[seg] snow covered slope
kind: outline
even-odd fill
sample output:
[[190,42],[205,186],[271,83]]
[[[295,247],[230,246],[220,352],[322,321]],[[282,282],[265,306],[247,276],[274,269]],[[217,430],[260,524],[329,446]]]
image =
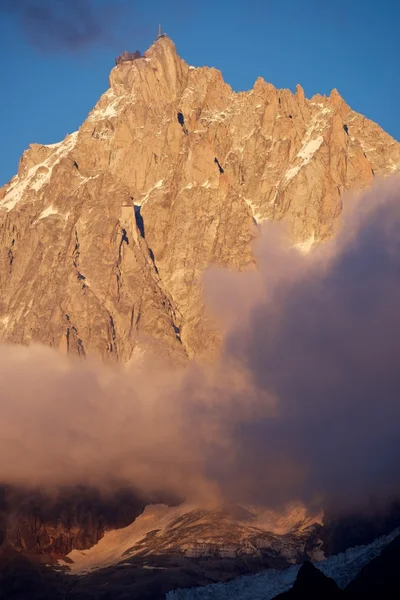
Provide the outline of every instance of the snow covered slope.
[[321,514],[309,515],[303,507],[295,505],[279,514],[256,507],[244,507],[236,506],[212,510],[184,504],[177,507],[168,507],[164,505],[151,505],[127,528],[107,532],[97,545],[85,551],[74,550],[68,555],[67,562],[60,561],[60,564],[68,567],[71,574],[82,574],[119,563],[132,557],[177,556],[194,559],[210,556],[222,559],[235,559],[240,560],[246,557],[272,558],[282,566],[301,561],[304,555],[306,543],[315,535],[315,526],[321,522]]
[[[255,575],[239,577],[227,583],[219,583],[197,588],[176,590],[167,594],[166,600],[270,600],[277,595],[291,588],[296,578],[300,566],[294,565],[283,571],[270,569]],[[381,550],[400,534],[400,527],[388,535],[380,538],[368,545],[352,548],[341,554],[314,563],[316,567],[326,575],[334,579],[342,589],[356,577],[364,565],[380,554]]]

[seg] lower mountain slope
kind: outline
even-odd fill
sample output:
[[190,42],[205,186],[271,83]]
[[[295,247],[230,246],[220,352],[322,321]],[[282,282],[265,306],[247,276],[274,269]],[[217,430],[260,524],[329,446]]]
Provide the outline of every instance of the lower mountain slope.
[[98,543],[88,550],[73,550],[62,564],[73,574],[81,574],[122,562],[129,563],[130,559],[139,560],[144,564],[156,564],[161,558],[164,563],[170,560],[182,559],[214,561],[216,566],[221,562],[221,571],[225,560],[235,569],[249,569],[254,562],[254,569],[259,569],[261,565],[282,567],[292,563],[300,562],[309,553],[318,547],[317,534],[321,521],[321,514],[308,514],[304,508],[295,506],[280,514],[254,507],[235,506],[215,509],[209,509],[184,504],[176,507],[161,505],[147,506],[142,514],[129,526],[115,531],[108,531]]
[[[286,569],[282,570],[269,569],[254,575],[245,576],[236,578],[226,583],[220,583],[189,589],[178,589],[167,594],[167,600],[228,600],[232,598],[239,600],[271,600],[280,594],[288,591],[292,588],[300,569],[299,565],[294,565]],[[360,546],[346,550],[346,552],[328,557],[327,559],[314,562],[315,567],[326,576],[334,580],[340,589],[345,589],[358,575],[363,568],[380,555],[381,551],[385,548],[399,536],[400,530],[396,529],[391,534],[384,536],[365,546]],[[373,599],[380,600],[380,595]],[[311,594],[309,598],[315,598]]]

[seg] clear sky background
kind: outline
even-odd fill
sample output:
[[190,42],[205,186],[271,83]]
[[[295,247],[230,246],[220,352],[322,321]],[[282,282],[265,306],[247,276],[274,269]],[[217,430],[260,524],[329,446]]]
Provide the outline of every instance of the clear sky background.
[[[335,86],[351,107],[377,122],[396,139],[400,141],[400,0],[201,0],[197,2],[181,0],[0,0],[0,186],[15,174],[20,156],[30,143],[55,143],[78,128],[108,85],[108,75],[116,56],[124,49],[145,51],[155,39],[159,22],[176,44],[178,52],[189,64],[214,66],[222,71],[225,80],[236,90],[250,89],[259,75],[279,88],[295,89],[296,83],[301,83],[308,98],[317,93],[328,94]],[[46,11],[26,14],[28,8],[54,6],[59,2],[68,8],[61,24],[44,20],[40,29],[38,16],[47,17]],[[84,25],[76,22],[74,8],[81,14],[90,5],[95,8],[93,23]],[[77,35],[72,37],[67,30],[68,26],[75,28]]]

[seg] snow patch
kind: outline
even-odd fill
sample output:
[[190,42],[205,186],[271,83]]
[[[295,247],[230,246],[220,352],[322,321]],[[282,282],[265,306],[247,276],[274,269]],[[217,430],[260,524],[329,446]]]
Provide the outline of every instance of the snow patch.
[[51,204],[49,207],[42,212],[38,218],[38,220],[41,219],[43,219],[49,216],[53,215],[58,214],[58,212],[56,209],[55,210]]
[[63,142],[64,141],[61,141],[56,143],[50,144],[43,145],[47,148],[56,148],[60,146]]
[[178,518],[192,508],[187,505],[171,508],[164,505],[151,505],[146,507],[143,513],[130,525],[125,528],[106,532],[103,538],[94,546],[84,552],[78,550],[74,550],[68,554],[68,558],[74,562],[70,563],[59,560],[58,563],[70,568],[69,574],[83,574],[118,563],[128,550],[132,557],[135,553],[135,545],[141,540],[151,531],[164,528],[174,520]]
[[[74,132],[63,141],[53,146],[57,149],[44,161],[29,169],[25,176],[21,176],[16,175],[11,181],[11,183],[3,199],[0,203],[0,207],[10,212],[22,198],[27,189],[32,189],[37,193],[50,180],[53,169],[61,160],[65,156],[75,147],[77,140],[78,132]],[[46,169],[43,171],[39,172],[40,169]]]
[[306,141],[299,153],[297,155],[296,160],[298,157],[301,161],[300,163],[294,166],[287,171],[284,176],[284,181],[288,182],[296,176],[301,169],[309,163],[311,159],[323,143],[323,137],[321,136],[316,137],[318,138]]
[[157,190],[162,188],[164,184],[164,179],[160,179],[162,180],[157,181],[144,196],[136,201],[135,200],[135,204],[139,206],[143,206],[148,200],[153,191]]
[[376,150],[376,147],[369,147],[362,142],[364,141],[360,141],[360,144],[364,152],[371,152]]
[[31,189],[38,191],[49,181],[52,173],[52,168],[48,168],[46,172],[43,172],[39,173],[35,179],[34,183],[31,185]]
[[127,97],[127,93],[121,96],[116,96],[113,90],[110,88],[102,97],[100,101],[103,104],[105,99],[107,101],[104,107],[102,108],[98,105],[93,109],[88,118],[88,121],[100,121],[106,119],[110,119],[119,115],[123,107],[121,105],[122,101]]
[[287,182],[294,178],[298,173],[301,169],[301,166],[303,165],[298,165],[296,166],[291,168],[285,173],[284,180]]
[[303,160],[309,162],[309,161],[315,153],[320,147],[323,141],[323,138],[324,137],[320,136],[314,140],[310,140],[301,150],[298,154],[299,157]]

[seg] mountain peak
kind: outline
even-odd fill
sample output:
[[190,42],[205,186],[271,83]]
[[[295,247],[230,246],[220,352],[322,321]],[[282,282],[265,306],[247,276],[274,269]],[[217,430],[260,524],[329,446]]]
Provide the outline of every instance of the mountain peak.
[[182,90],[188,65],[178,56],[175,45],[171,39],[164,34],[153,43],[143,56],[122,62],[112,69],[110,76],[110,85],[115,95],[120,97],[129,94],[141,95],[146,102],[152,105],[164,106],[166,102],[171,102]]
[[349,109],[337,91],[307,100],[300,85],[294,95],[258,78],[252,91],[235,93],[215,68],[192,68],[179,57],[172,39],[163,35],[140,57],[128,57],[111,70],[110,85],[77,133],[52,146],[33,145],[23,156],[18,175],[0,191],[0,279],[3,288],[0,303],[0,340],[20,343],[43,342],[80,356],[95,355],[103,359],[125,362],[150,350],[183,362],[193,357],[208,359],[218,352],[221,335],[216,323],[206,314],[202,293],[202,274],[210,264],[245,270],[255,263],[251,244],[258,230],[256,226],[265,220],[285,220],[299,249],[307,252],[315,242],[331,237],[341,210],[343,190],[364,187],[372,183],[373,175],[384,176],[400,170],[400,146],[378,126]]
[[331,92],[329,98],[330,103],[337,108],[341,115],[343,116],[351,109],[342,97],[336,88],[334,88]]
[[170,37],[164,34],[157,38],[154,42],[144,54],[144,56],[149,57],[155,52],[169,52],[177,55],[176,47],[174,43]]
[[296,94],[295,94],[297,99],[300,104],[304,104],[305,100],[305,95],[303,87],[299,84],[297,84],[296,87]]

